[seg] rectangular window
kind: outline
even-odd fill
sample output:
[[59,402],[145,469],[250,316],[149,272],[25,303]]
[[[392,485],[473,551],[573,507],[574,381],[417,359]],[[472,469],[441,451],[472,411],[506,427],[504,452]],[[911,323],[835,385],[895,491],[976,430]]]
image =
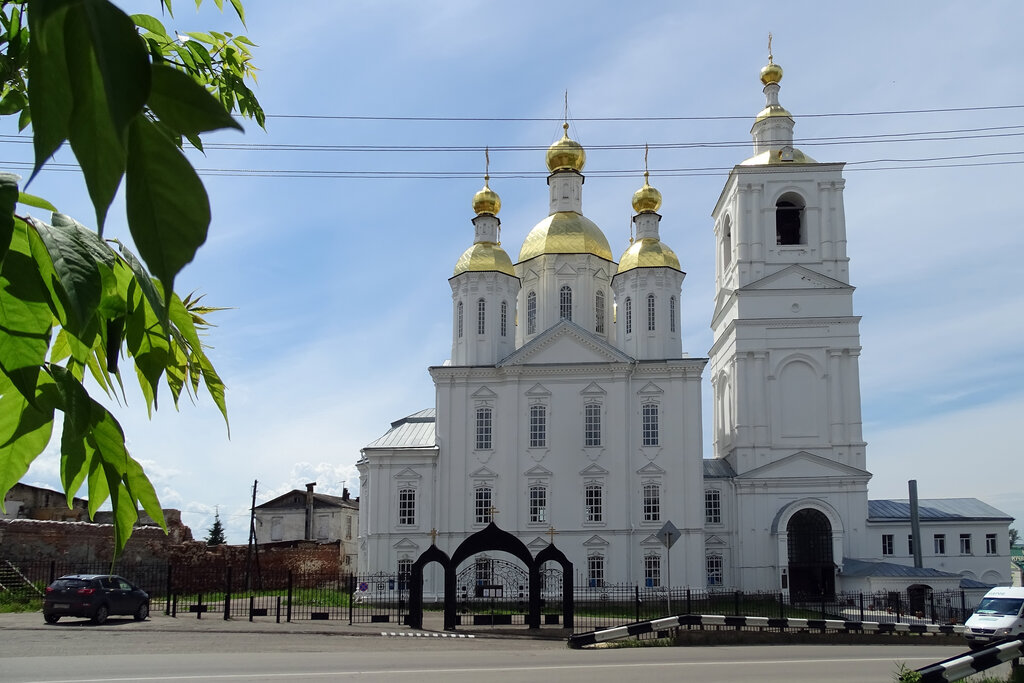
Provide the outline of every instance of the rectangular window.
[[585,447],[600,447],[602,442],[601,433],[601,404],[595,403],[589,403],[585,405]]
[[323,540],[328,538],[329,530],[330,515],[324,514],[318,514],[316,517],[316,539]]
[[908,534],[908,555],[914,555],[914,542],[912,534]]
[[716,489],[707,489],[705,492],[705,524],[722,524],[721,509],[721,492]]
[[660,521],[660,486],[654,483],[644,484],[643,493],[643,521],[648,522],[653,522]]
[[676,332],[676,300],[674,296],[670,298],[670,307],[669,311],[670,315],[670,332]]
[[598,291],[595,296],[595,332],[598,334],[604,334],[605,330],[605,299],[603,291]]
[[400,591],[408,590],[408,583],[412,568],[413,561],[409,559],[400,559],[398,562],[398,586]]
[[531,335],[536,332],[536,316],[537,312],[536,293],[531,291],[527,297],[527,334]]
[[399,490],[399,498],[398,521],[399,525],[414,525],[416,518],[415,512],[416,502],[416,490],[407,488]]
[[492,420],[493,416],[492,409],[488,407],[484,407],[476,409],[476,450],[490,450],[492,447]]
[[604,586],[604,579],[605,557],[598,555],[588,557],[588,585],[591,587],[600,587]]
[[346,540],[351,540],[352,536],[352,532],[353,520],[351,516],[346,516],[346,532],[345,534]]
[[492,489],[488,487],[480,487],[475,490],[475,522],[478,524],[486,524],[492,521],[493,510],[492,503]]
[[706,574],[708,586],[719,586],[723,585],[724,573],[724,565],[722,555],[713,554],[706,557]]
[[530,407],[529,438],[529,444],[531,448],[541,448],[546,447],[546,406],[540,405],[534,405]]
[[882,534],[882,555],[894,555],[894,534]]
[[935,534],[933,538],[934,540],[934,555],[943,555],[946,553],[945,538],[945,534]]
[[972,543],[971,534],[959,534],[960,555],[972,555]]
[[572,321],[572,292],[570,286],[565,285],[560,288],[560,319]]
[[273,517],[271,520],[271,541],[279,541],[283,540],[283,517]]
[[492,560],[488,558],[478,558],[475,563],[475,578],[477,586],[486,586],[493,584],[493,567]]
[[655,298],[653,294],[648,295],[647,301],[648,331],[655,331],[656,327],[655,323],[656,305]]
[[546,509],[547,505],[547,492],[545,486],[532,486],[529,490],[529,514],[531,523],[543,523],[547,521]]
[[644,575],[646,587],[657,587],[661,586],[661,556],[652,554],[644,557]]
[[658,446],[659,442],[658,404],[648,403],[643,405],[642,412],[643,422],[642,434],[643,446],[647,447]]
[[503,338],[507,336],[507,302],[502,301],[500,309],[500,334]]
[[986,554],[991,555],[997,554],[997,534],[986,534]]
[[478,299],[478,335],[484,335],[486,332],[486,304],[484,299]]
[[603,490],[601,485],[591,484],[586,487],[585,492],[585,522],[603,522]]
[[631,299],[627,297],[624,303],[625,325],[625,330],[627,335],[631,334],[632,330],[631,309]]

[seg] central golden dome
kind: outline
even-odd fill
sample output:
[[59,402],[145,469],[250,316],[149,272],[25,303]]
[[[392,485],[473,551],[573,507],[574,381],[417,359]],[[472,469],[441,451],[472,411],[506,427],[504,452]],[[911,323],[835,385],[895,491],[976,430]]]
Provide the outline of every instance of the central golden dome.
[[519,257],[519,263],[544,254],[592,254],[612,262],[612,253],[606,237],[598,226],[587,218],[575,212],[566,211],[554,213],[543,220],[532,229],[524,241]]
[[486,214],[495,216],[499,213],[501,206],[501,201],[499,195],[490,188],[488,182],[489,178],[485,175],[485,186],[475,194],[472,200],[472,206],[475,214],[480,215]]
[[783,75],[783,71],[782,67],[776,64],[769,59],[769,63],[760,70],[760,80],[766,86],[771,83],[779,83],[781,80]]
[[678,258],[674,252],[657,238],[643,238],[633,243],[623,255],[619,262],[617,273],[622,273],[636,268],[653,267],[668,267],[682,272]]
[[453,277],[465,272],[489,272],[494,271],[503,273],[511,276],[515,276],[513,265],[509,256],[498,244],[491,242],[479,242],[474,244],[462,254],[455,265]]
[[569,138],[567,133],[569,125],[566,121],[563,125],[564,132],[562,138],[550,146],[546,155],[546,164],[551,173],[562,170],[582,171],[586,161],[586,153],[582,146],[577,142]]

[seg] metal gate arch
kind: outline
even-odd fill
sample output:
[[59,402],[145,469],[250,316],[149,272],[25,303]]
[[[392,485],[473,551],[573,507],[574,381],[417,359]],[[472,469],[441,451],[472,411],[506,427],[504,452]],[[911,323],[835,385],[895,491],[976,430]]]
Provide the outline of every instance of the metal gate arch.
[[540,627],[541,566],[547,561],[555,561],[563,567],[563,602],[565,628],[571,628],[574,620],[572,604],[573,586],[572,573],[573,565],[564,554],[552,544],[541,550],[535,559],[527,547],[514,535],[501,529],[492,521],[483,529],[469,536],[460,544],[451,557],[433,544],[412,564],[410,582],[409,626],[422,629],[423,613],[422,607],[423,569],[428,563],[436,561],[443,566],[445,577],[444,630],[455,630],[457,606],[456,598],[457,570],[462,561],[482,552],[497,551],[507,553],[517,558],[529,569],[529,602],[527,620],[528,627],[532,629]]

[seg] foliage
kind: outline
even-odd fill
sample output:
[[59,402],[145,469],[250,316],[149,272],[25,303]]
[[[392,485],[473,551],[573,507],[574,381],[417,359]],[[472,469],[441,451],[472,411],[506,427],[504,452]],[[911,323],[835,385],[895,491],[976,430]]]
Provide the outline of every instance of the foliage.
[[1011,527],[1009,530],[1009,542],[1011,546],[1017,545],[1019,538],[1019,533],[1017,529]]
[[[63,414],[60,470],[69,503],[84,483],[88,486],[90,515],[109,497],[113,508],[116,555],[122,551],[141,506],[166,529],[157,496],[140,464],[129,455],[122,430],[113,414],[90,396],[84,384],[86,371],[107,395],[119,401],[125,397],[119,358],[130,357],[150,413],[156,408],[159,382],[164,378],[176,407],[182,391],[195,398],[202,382],[227,421],[224,387],[199,339],[211,309],[190,295],[182,299],[173,292],[174,279],[205,241],[210,221],[209,200],[200,179],[182,151],[183,138],[201,149],[201,133],[224,128],[242,129],[230,114],[236,110],[263,123],[263,112],[245,81],[254,77],[247,38],[226,33],[168,34],[160,21],[149,15],[128,16],[107,0],[0,0],[0,115],[17,115],[20,128],[32,127],[35,156],[33,178],[66,141],[76,156],[95,210],[97,231],[89,230],[45,200],[19,192],[16,175],[0,177],[0,497],[21,478],[50,441],[56,413]],[[104,219],[123,178],[127,223],[139,257],[117,239],[103,239]],[[18,203],[52,212],[49,223],[17,211]],[[243,23],[241,0],[230,0]],[[169,15],[170,0],[159,1]]]
[[215,514],[215,519],[212,525],[208,530],[206,541],[208,546],[213,546],[224,545],[226,542],[225,532],[219,516],[219,510]]

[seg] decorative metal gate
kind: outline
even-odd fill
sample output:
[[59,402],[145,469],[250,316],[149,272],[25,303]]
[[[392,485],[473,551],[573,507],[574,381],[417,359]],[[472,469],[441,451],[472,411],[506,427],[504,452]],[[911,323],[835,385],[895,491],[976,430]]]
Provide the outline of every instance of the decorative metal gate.
[[787,525],[788,555],[791,594],[796,600],[835,595],[835,575],[832,551],[832,529],[828,518],[820,511],[805,507],[794,514]]
[[487,625],[514,624],[525,624],[529,603],[529,575],[526,569],[514,562],[481,556],[477,556],[468,561],[457,575],[456,584],[458,607],[458,620],[460,624]]

